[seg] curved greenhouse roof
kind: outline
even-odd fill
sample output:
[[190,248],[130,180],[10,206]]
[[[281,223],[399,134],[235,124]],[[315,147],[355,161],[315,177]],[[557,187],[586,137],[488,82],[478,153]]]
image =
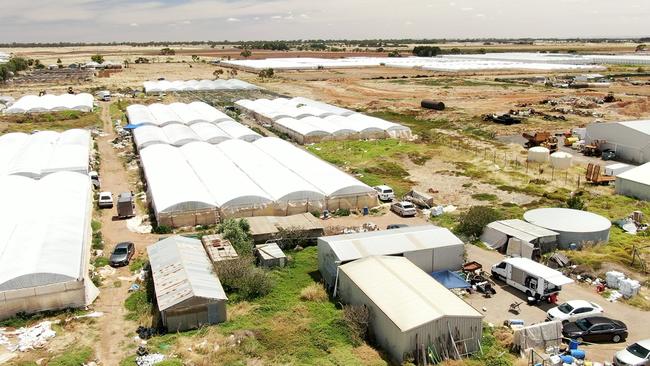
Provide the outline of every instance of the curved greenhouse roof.
[[239,140],[232,140],[221,143],[217,147],[229,158],[247,175],[254,181],[277,202],[284,204],[294,201],[322,201],[325,197],[323,192],[318,189],[252,144]]
[[234,139],[237,139],[245,141],[250,142],[254,141],[262,137],[261,135],[242,124],[233,120],[221,122],[216,125]]
[[223,210],[235,210],[248,209],[265,206],[272,203],[272,198],[246,174],[242,171],[221,151],[212,145],[202,142],[196,142],[185,145],[180,149],[196,174],[215,200],[216,205]]
[[181,124],[185,122],[167,105],[156,103],[148,106],[149,110],[159,126],[164,126],[173,123],[177,123]]
[[290,170],[311,183],[329,198],[340,196],[347,196],[367,194],[373,194],[375,190],[356,179],[318,158],[306,151],[297,148],[289,143],[278,138],[270,137],[264,137],[252,143],[280,163],[285,165]]
[[83,112],[92,112],[94,99],[89,93],[81,93],[79,94],[65,94],[57,95],[47,94],[42,96],[28,95],[21,98],[11,106],[4,111],[9,114],[30,113],[69,110],[75,110]]
[[144,105],[131,105],[127,107],[127,115],[130,123],[134,125],[153,125],[162,127],[171,124],[178,124],[191,125],[197,123],[206,122],[215,123],[232,120],[232,118],[213,107],[203,102],[193,102],[188,104],[180,103],[174,103],[167,105],[158,103],[146,106]]
[[88,176],[69,172],[59,172],[47,176],[38,181],[18,176],[8,176],[0,177],[0,184],[4,189],[0,193],[0,291],[21,289],[83,279],[85,272],[86,252],[90,235],[91,199],[90,182]]
[[215,124],[206,122],[201,122],[190,125],[190,127],[203,141],[214,144],[217,144],[227,140],[231,139],[231,136],[229,135]]
[[48,174],[59,171],[73,171],[86,174],[88,170],[91,140],[89,131],[80,129],[73,129],[61,133],[52,131],[41,131],[31,135],[20,133],[11,133],[0,137],[0,175],[22,175],[26,177],[38,179]]
[[138,149],[142,149],[154,144],[171,144],[167,136],[162,128],[155,126],[147,125],[136,127],[133,131],[133,135],[136,145]]
[[236,79],[229,79],[225,80],[221,79],[213,80],[208,80],[204,79],[199,81],[195,80],[181,81],[170,81],[166,80],[154,81],[147,81],[143,83],[144,87],[146,93],[173,92],[197,91],[216,90],[247,90],[258,89],[258,87],[252,84]]
[[169,143],[175,146],[181,146],[188,143],[195,141],[200,141],[201,139],[191,128],[186,125],[176,124],[171,124],[165,126],[161,128],[163,130],[169,141]]
[[141,150],[140,154],[149,192],[153,197],[153,205],[157,214],[164,213],[170,213],[178,211],[189,211],[216,208],[212,198],[185,159],[183,155],[177,148],[163,144],[155,144]]

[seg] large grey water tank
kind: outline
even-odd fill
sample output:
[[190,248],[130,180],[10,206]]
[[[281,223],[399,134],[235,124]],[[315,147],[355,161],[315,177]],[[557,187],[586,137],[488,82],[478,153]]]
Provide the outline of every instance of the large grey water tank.
[[524,219],[530,223],[559,233],[558,243],[561,248],[566,249],[573,243],[580,247],[584,244],[591,243],[604,243],[608,242],[611,225],[610,221],[604,217],[590,212],[565,208],[541,208],[528,211],[524,215]]

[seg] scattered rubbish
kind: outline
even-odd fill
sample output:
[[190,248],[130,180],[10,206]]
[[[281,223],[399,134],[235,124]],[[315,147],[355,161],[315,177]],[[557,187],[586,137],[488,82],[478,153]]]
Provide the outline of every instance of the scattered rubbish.
[[73,319],[92,318],[98,318],[103,316],[105,314],[102,312],[96,311],[91,313],[77,316],[74,316]]
[[483,120],[485,121],[489,121],[494,122],[499,124],[508,125],[519,124],[523,121],[522,120],[521,118],[513,117],[512,115],[508,114],[497,115],[495,114],[487,114],[483,116]]
[[[46,344],[48,340],[56,335],[56,332],[51,329],[52,322],[48,321],[45,321],[31,327],[24,327],[11,331],[5,331],[4,328],[0,328],[0,344],[6,347],[11,352],[18,351],[23,352],[37,348],[41,348]],[[13,337],[17,339],[12,342]]]
[[157,353],[153,353],[145,355],[136,357],[136,364],[139,366],[151,366],[159,363],[163,361],[164,359],[164,355]]
[[616,271],[609,271],[607,272],[606,273],[606,283],[609,288],[614,289],[618,289],[619,287],[619,283],[620,281],[625,279],[625,275],[623,273]]
[[607,298],[607,300],[611,302],[615,302],[619,300],[619,299],[624,296],[618,291],[616,290],[611,290],[608,295]]
[[144,215],[139,216],[135,216],[127,220],[126,221],[127,228],[132,232],[143,234],[151,233],[152,229],[152,225],[146,221],[149,219]]
[[140,288],[140,286],[138,284],[134,283],[129,287],[128,292],[134,292],[139,290]]
[[156,328],[139,326],[136,331],[136,332],[141,339],[146,340],[154,336],[158,333]]
[[101,278],[107,278],[112,276],[116,273],[116,269],[113,268],[107,265],[102,267],[96,269],[96,270],[98,274]]

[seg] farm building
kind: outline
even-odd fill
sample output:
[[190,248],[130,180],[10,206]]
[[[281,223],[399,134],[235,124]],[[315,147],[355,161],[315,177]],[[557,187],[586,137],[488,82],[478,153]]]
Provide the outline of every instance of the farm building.
[[376,341],[392,358],[400,363],[404,360],[413,357],[415,350],[423,346],[432,349],[440,357],[459,358],[479,351],[482,332],[482,314],[451,292],[427,273],[423,271],[406,258],[383,256],[372,256],[340,266],[338,284],[338,295],[345,304],[366,306],[370,314],[370,333]]
[[89,131],[80,129],[72,129],[64,132],[42,131],[30,135],[23,133],[11,133],[0,136],[0,175],[20,175],[31,178],[38,179],[52,173],[60,171],[71,171],[84,174],[88,173],[91,144],[91,137]]
[[611,164],[604,167],[604,174],[607,175],[616,177],[617,176],[629,170],[636,168],[637,167],[632,165],[621,163],[613,163],[615,164]]
[[177,92],[198,91],[225,90],[249,90],[258,89],[258,87],[254,85],[237,79],[217,80],[204,80],[172,81],[163,80],[157,81],[148,81],[143,83],[145,93]]
[[626,171],[617,175],[616,178],[615,189],[617,194],[628,196],[643,200],[650,201],[650,162]]
[[550,252],[557,248],[558,233],[529,223],[522,220],[514,219],[512,220],[504,220],[492,222],[485,227],[480,240],[493,249],[502,249],[507,252],[508,245],[511,239],[516,239],[520,241],[531,245],[531,251],[536,249],[538,255]]
[[286,256],[278,245],[277,243],[268,243],[264,244],[260,244],[255,246],[254,251],[256,256],[257,262],[259,266],[267,268],[278,267],[284,267],[287,260]]
[[183,331],[198,328],[203,325],[214,324],[226,321],[226,305],[227,297],[215,272],[212,264],[200,240],[177,236],[172,236],[147,247],[156,298],[156,302],[163,326],[170,332]]
[[158,103],[152,104],[147,106],[138,104],[130,105],[126,108],[127,116],[130,124],[137,125],[151,125],[161,127],[174,123],[187,125],[191,125],[202,122],[216,123],[233,120],[229,116],[213,107],[203,102],[193,102],[188,104],[180,103],[172,103],[167,105]]
[[49,112],[71,110],[83,112],[88,112],[92,111],[94,103],[93,95],[86,93],[68,94],[55,95],[47,94],[42,96],[30,95],[25,95],[5,110],[5,113],[10,114],[37,113],[40,112]]
[[235,259],[239,258],[238,254],[235,249],[232,245],[229,240],[224,239],[220,234],[214,234],[212,235],[206,235],[202,236],[201,241],[210,259],[214,263],[229,260]]
[[290,99],[279,98],[271,100],[267,99],[249,100],[241,100],[235,103],[239,109],[250,113],[260,122],[270,124],[279,131],[286,134],[298,143],[304,144],[330,140],[342,140],[376,138],[411,138],[411,131],[407,127],[378,118],[365,115],[305,98],[296,98]]
[[191,142],[179,148],[164,144],[150,145],[140,151],[141,161],[147,183],[147,191],[159,224],[176,227],[216,223],[222,217],[283,216],[332,208],[358,209],[376,206],[376,192],[366,185],[311,155],[289,144],[274,138],[262,138],[253,143],[233,139],[214,145],[203,142]]
[[558,246],[563,249],[567,249],[573,244],[579,248],[586,243],[607,243],[609,240],[609,234],[611,226],[611,222],[607,219],[599,215],[590,212],[565,208],[542,208],[530,210],[524,213],[524,218],[527,222],[558,233]]
[[270,240],[281,239],[279,236],[280,230],[282,228],[300,232],[305,238],[316,238],[324,235],[324,227],[320,219],[316,218],[310,213],[303,213],[289,216],[265,216],[251,217],[247,218],[250,228],[251,235],[255,243],[264,243]]
[[596,141],[602,142],[599,144],[601,149],[610,149],[615,151],[616,159],[636,164],[643,164],[650,161],[650,144],[647,143],[650,139],[650,120],[633,121],[604,123],[595,123],[589,124],[586,128],[586,132],[585,143],[592,144]]
[[90,222],[92,215],[92,201],[90,180],[87,175],[70,172],[55,172],[38,180],[12,175],[0,176],[0,228],[0,319],[8,318],[19,312],[33,313],[41,311],[83,307],[93,302],[99,292],[88,277],[89,258],[91,238]]
[[329,286],[333,286],[336,280],[337,269],[340,265],[366,257],[376,255],[402,256],[409,260],[426,273],[443,270],[457,270],[461,268],[463,262],[464,250],[463,242],[447,229],[429,225],[422,225],[382,231],[377,231],[322,237],[318,238],[318,253],[319,269],[324,280]]

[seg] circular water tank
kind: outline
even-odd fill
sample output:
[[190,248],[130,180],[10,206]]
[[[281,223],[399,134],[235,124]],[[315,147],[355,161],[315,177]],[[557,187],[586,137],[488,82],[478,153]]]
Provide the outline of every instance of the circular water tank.
[[586,243],[604,243],[608,242],[611,225],[610,221],[604,217],[590,212],[565,208],[541,208],[528,211],[524,214],[524,219],[530,223],[558,233],[559,234],[558,243],[561,249],[568,249],[571,244],[575,244],[579,247]]
[[551,166],[556,169],[562,170],[566,170],[570,168],[572,163],[572,155],[564,152],[556,152],[552,154],[551,153],[550,158]]
[[538,146],[530,149],[529,148],[528,155],[528,161],[540,163],[547,162],[549,159],[550,150],[548,149],[544,147]]

